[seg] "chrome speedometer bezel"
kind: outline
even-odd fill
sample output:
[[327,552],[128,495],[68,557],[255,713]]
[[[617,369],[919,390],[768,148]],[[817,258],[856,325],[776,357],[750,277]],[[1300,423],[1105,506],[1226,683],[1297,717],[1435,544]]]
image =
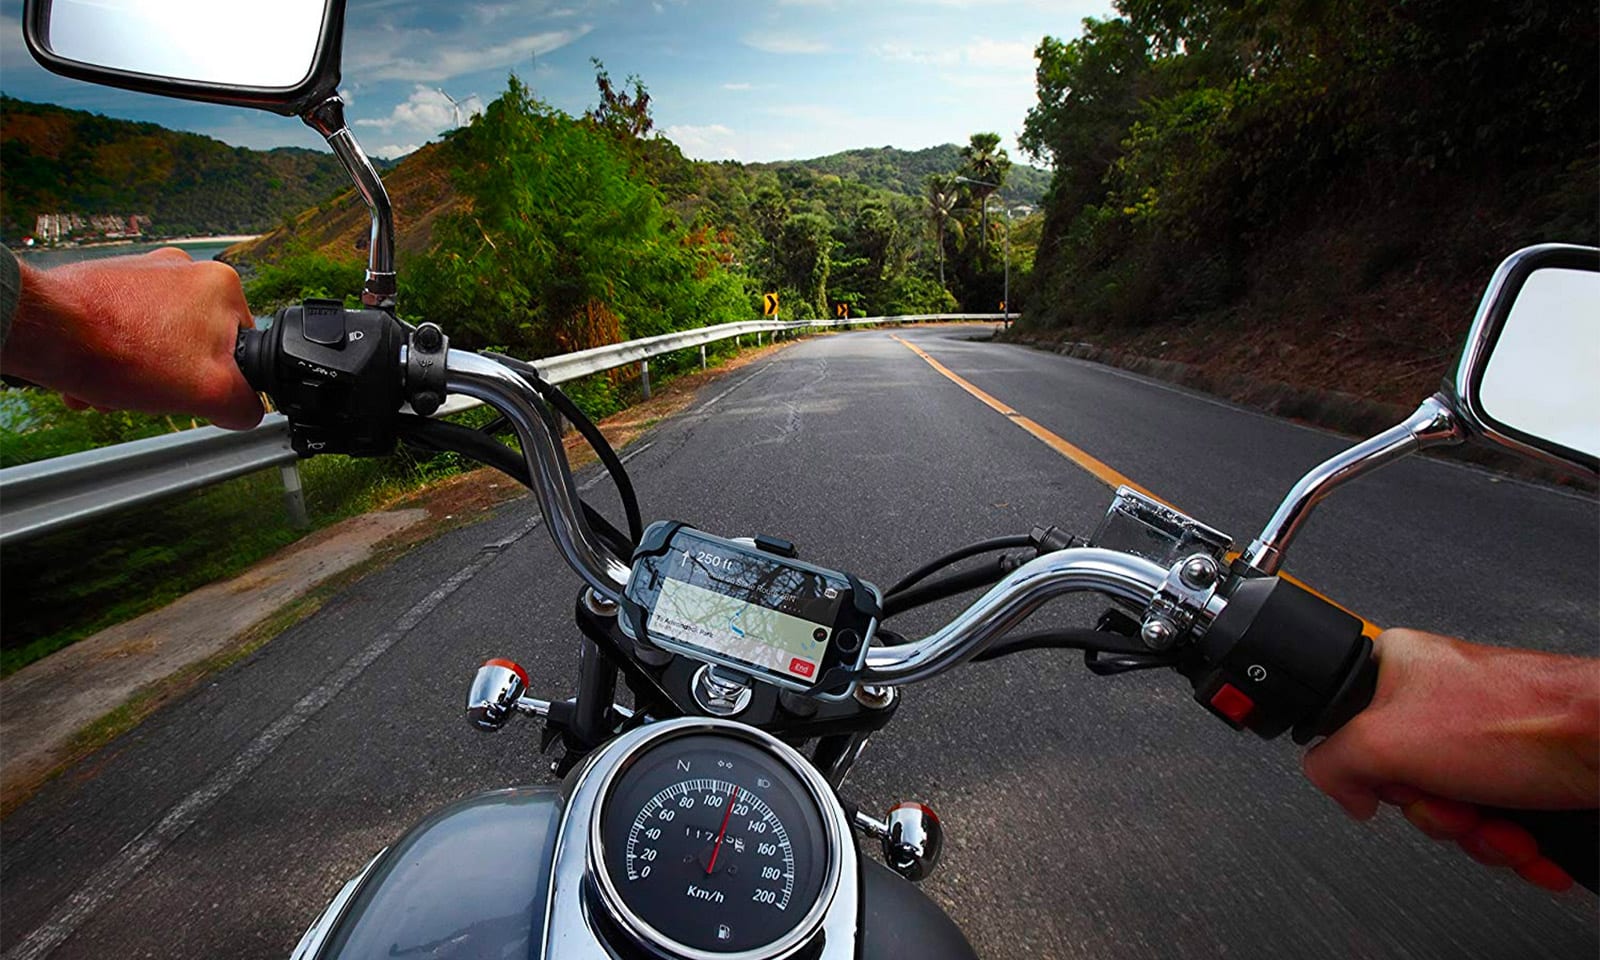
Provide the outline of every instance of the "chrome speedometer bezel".
[[[710,718],[697,718],[662,723],[612,761],[601,780],[589,822],[587,872],[609,917],[640,946],[668,960],[784,960],[812,943],[822,930],[824,920],[839,890],[846,840],[833,809],[838,806],[830,785],[796,750],[764,732],[733,721]],[[605,867],[605,850],[601,824],[618,778],[641,756],[669,740],[696,735],[733,736],[767,753],[790,770],[805,787],[810,796],[823,829],[823,854],[826,859],[821,890],[801,920],[782,937],[762,947],[736,952],[705,951],[682,943],[660,932],[629,908]]]

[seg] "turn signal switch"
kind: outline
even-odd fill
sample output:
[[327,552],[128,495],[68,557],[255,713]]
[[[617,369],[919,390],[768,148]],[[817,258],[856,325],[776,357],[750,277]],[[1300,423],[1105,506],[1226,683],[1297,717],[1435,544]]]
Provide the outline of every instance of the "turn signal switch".
[[942,851],[943,831],[939,818],[931,808],[918,802],[906,801],[892,806],[882,822],[857,810],[853,817],[853,825],[863,833],[880,840],[886,865],[906,879],[915,882],[925,879],[936,870]]
[[479,667],[469,691],[466,707],[466,719],[477,729],[490,732],[499,730],[517,713],[540,717],[548,717],[551,707],[549,702],[524,695],[529,683],[528,674],[521,666],[510,660],[496,658],[487,661]]

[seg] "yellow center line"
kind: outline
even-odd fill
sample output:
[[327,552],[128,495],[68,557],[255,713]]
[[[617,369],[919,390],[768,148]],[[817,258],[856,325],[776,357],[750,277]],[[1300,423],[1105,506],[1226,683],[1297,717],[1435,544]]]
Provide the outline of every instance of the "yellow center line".
[[[995,411],[1112,488],[1125,486],[1181,512],[1180,508],[1073,444],[983,390],[953,371],[919,347],[895,334],[891,334],[892,338],[920,357],[938,372]],[[1307,584],[1287,574],[1280,574],[1282,578],[1355,615],[1359,616]],[[1365,633],[1373,637],[1381,628],[1362,617]],[[1229,553],[1230,560],[1238,554]]]

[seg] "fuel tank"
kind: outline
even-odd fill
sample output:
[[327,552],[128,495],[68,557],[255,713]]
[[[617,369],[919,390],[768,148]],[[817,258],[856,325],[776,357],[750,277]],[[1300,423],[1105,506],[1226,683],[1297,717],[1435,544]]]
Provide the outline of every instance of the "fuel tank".
[[[436,811],[372,860],[362,872],[350,880],[303,937],[291,960],[330,960],[334,958],[413,957],[434,960],[477,960],[536,957],[541,944],[553,853],[564,799],[555,785],[498,790],[465,799]],[[975,954],[951,919],[917,888],[869,858],[862,858],[863,932],[860,956],[867,960],[973,960]]]

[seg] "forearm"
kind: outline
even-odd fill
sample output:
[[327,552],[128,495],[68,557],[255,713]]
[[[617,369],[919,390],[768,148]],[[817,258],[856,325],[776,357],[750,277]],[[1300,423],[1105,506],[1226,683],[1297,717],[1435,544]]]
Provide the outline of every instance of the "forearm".
[[1600,808],[1600,661],[1573,657],[1538,657],[1542,661],[1530,668],[1530,696],[1536,705],[1524,719],[1505,721],[1505,735],[1536,745],[1546,756],[1545,766],[1555,781],[1562,783],[1569,802],[1550,805],[1574,808]]
[[0,357],[0,366],[4,373],[70,393],[79,375],[64,348],[80,339],[78,316],[71,287],[65,276],[19,264],[17,306]]
[[17,308],[0,356],[0,371],[63,393],[69,406],[202,415],[225,427],[246,428],[260,421],[261,404],[234,364],[233,351],[238,329],[253,323],[236,273],[227,265],[211,261],[194,262],[180,250],[168,248],[150,254],[94,260],[42,271],[20,266]]

